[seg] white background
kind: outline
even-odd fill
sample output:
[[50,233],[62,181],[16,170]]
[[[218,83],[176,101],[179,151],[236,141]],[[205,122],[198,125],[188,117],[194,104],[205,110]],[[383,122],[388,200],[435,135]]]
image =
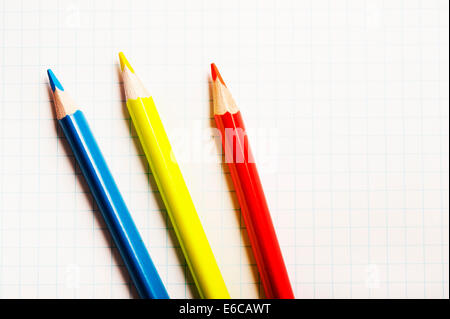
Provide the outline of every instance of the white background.
[[0,1],[0,297],[5,298],[122,298],[136,295],[78,168],[75,173],[73,156],[55,122],[45,69],[51,68],[84,111],[169,292],[172,297],[196,297],[196,292],[165,213],[124,104],[117,54],[123,50],[153,96],[232,297],[260,297],[262,291],[229,175],[220,160],[220,146],[214,138],[211,106],[209,64],[215,61],[244,115],[282,249],[297,298],[448,298],[448,241],[449,235],[448,172],[449,38],[448,0],[404,0],[216,1]]

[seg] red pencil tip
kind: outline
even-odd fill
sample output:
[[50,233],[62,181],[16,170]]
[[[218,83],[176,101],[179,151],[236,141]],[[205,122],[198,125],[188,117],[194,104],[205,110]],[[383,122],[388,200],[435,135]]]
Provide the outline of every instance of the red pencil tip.
[[220,81],[226,88],[226,85],[223,80],[215,64],[213,62],[211,65],[211,72],[213,81],[217,81],[216,80],[218,77]]

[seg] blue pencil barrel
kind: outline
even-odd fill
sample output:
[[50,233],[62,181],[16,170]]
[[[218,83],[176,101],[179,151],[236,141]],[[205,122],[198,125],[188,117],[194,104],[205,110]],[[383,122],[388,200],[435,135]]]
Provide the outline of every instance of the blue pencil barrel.
[[63,118],[59,122],[71,147],[77,161],[87,182],[117,247],[141,298],[168,299],[168,294],[143,242],[124,201],[114,180],[85,118],[82,112],[78,110],[74,113]]

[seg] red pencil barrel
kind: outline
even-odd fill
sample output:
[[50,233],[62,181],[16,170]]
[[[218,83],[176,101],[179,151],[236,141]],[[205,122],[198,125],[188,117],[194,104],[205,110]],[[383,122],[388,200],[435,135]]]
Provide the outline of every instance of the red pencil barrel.
[[277,238],[261,183],[245,131],[245,127],[240,112],[233,114],[228,112],[222,115],[215,115],[215,120],[221,134],[223,148],[237,195],[253,252],[264,288],[266,298],[275,299],[290,299],[294,296]]

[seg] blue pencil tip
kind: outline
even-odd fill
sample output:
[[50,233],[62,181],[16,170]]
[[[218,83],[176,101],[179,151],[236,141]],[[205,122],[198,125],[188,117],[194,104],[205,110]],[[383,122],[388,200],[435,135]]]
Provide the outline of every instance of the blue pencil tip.
[[51,87],[53,92],[55,92],[56,88],[57,88],[62,91],[64,91],[64,89],[63,87],[51,69],[48,69],[47,72],[49,79]]

